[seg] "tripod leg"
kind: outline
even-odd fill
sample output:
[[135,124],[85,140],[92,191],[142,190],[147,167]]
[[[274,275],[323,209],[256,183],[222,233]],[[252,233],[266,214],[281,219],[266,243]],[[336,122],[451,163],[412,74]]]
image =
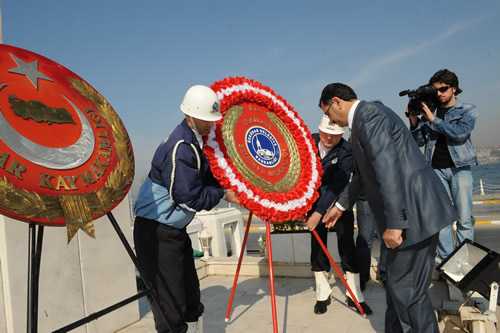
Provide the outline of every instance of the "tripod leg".
[[154,305],[159,309],[163,319],[167,326],[170,331],[173,331],[171,327],[172,327],[160,305],[158,297],[156,293],[152,288],[152,284],[146,276],[143,269],[138,260],[136,256],[125,237],[112,213],[108,211],[107,215],[110,221],[122,243],[134,264],[137,269],[146,288],[149,292],[149,294]]
[[318,242],[327,256],[342,282],[348,291],[351,296],[352,300],[355,302],[356,306],[364,318],[366,315],[362,308],[357,299],[348,285],[336,264],[325,246],[318,234],[316,230],[312,230],[312,232],[316,238]]
[[[27,295],[28,299],[27,302],[28,306],[27,311],[27,332],[37,332],[38,326],[38,303],[39,283],[39,279],[41,256],[43,240],[43,236],[44,226],[38,226],[33,223],[29,223],[28,266],[28,278]],[[38,228],[38,234],[36,233]]]
[[273,328],[273,332],[276,333],[278,332],[277,318],[275,294],[274,281],[273,263],[272,256],[272,248],[270,230],[270,222],[268,219],[266,222],[267,252],[268,250],[268,260],[269,272],[270,284],[271,304],[272,308]]
[[232,304],[235,292],[240,270],[243,257],[243,254],[245,249],[249,231],[253,214],[250,211],[247,224],[240,254],[237,267],[235,276],[233,284],[230,298],[229,302],[225,319],[225,322],[228,322],[229,320]]

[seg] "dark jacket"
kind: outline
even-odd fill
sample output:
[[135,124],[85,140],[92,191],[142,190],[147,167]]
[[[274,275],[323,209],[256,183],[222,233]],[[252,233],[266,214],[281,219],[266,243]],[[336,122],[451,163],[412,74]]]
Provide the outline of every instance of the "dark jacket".
[[[400,117],[387,107],[377,103],[362,102],[358,104],[355,112],[351,132],[351,143],[359,177],[354,177],[351,183],[343,192],[338,201],[342,206],[352,208],[364,186],[369,204],[377,223],[377,231],[382,235],[387,228],[394,229],[403,229],[403,242],[399,248],[403,248],[426,239],[435,234],[456,220],[456,212],[443,185],[435,172],[426,160],[416,144],[410,132]],[[358,186],[360,180],[363,186]]]
[[[327,212],[328,209],[336,200],[349,181],[353,163],[353,158],[351,144],[342,138],[341,139],[338,144],[330,150],[326,156],[321,161],[323,172],[321,187],[318,189],[320,196],[318,200],[313,205],[307,216],[311,215],[315,211],[323,215]],[[318,147],[319,141],[319,134],[315,132],[312,136]]]
[[218,204],[224,192],[210,171],[209,163],[200,146],[194,133],[185,120],[177,126],[166,140],[162,142],[155,152],[148,177],[140,189],[134,207],[134,214],[140,216],[154,220],[180,229],[186,226],[192,219],[196,211],[209,210]]

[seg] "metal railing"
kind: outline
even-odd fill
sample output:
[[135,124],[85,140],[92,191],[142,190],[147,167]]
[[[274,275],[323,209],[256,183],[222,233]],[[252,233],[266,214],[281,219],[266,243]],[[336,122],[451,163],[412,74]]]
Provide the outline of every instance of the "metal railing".
[[473,187],[473,194],[482,195],[496,193],[500,193],[500,185],[491,184],[485,183],[480,179],[479,185]]

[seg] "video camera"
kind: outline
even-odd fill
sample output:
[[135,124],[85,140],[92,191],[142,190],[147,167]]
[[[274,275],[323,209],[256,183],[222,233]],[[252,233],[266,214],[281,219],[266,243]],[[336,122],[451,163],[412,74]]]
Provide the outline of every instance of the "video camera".
[[427,105],[432,112],[437,108],[438,104],[437,95],[436,97],[437,89],[432,85],[423,85],[414,90],[404,90],[399,93],[399,96],[403,96],[408,95],[410,100],[408,104],[408,113],[411,115],[419,115],[424,112],[422,105],[422,101]]

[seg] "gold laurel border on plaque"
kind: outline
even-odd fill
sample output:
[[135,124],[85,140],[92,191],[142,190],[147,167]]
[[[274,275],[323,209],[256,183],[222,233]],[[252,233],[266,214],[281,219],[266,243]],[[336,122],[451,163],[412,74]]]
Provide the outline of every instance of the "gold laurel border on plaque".
[[244,108],[236,105],[229,108],[224,116],[223,125],[223,138],[226,145],[227,153],[243,176],[246,179],[253,185],[269,193],[276,192],[286,192],[294,188],[299,179],[301,167],[300,156],[296,143],[291,133],[283,122],[274,114],[270,112],[265,112],[269,119],[278,129],[283,136],[290,154],[289,164],[289,169],[286,175],[278,182],[274,184],[261,178],[248,167],[237,152],[236,144],[233,137],[235,125],[243,113]]
[[2,208],[23,216],[27,218],[46,218],[50,221],[65,217],[69,243],[76,232],[81,229],[92,237],[95,237],[95,233],[92,215],[102,215],[125,197],[129,185],[133,182],[134,174],[134,160],[130,140],[122,123],[108,102],[98,93],[84,81],[73,78],[67,78],[72,86],[85,98],[94,104],[97,110],[111,128],[115,148],[119,161],[105,182],[105,186],[95,191],[85,194],[67,194],[51,195],[39,194],[16,188],[5,177],[0,177],[0,202],[2,202]]

